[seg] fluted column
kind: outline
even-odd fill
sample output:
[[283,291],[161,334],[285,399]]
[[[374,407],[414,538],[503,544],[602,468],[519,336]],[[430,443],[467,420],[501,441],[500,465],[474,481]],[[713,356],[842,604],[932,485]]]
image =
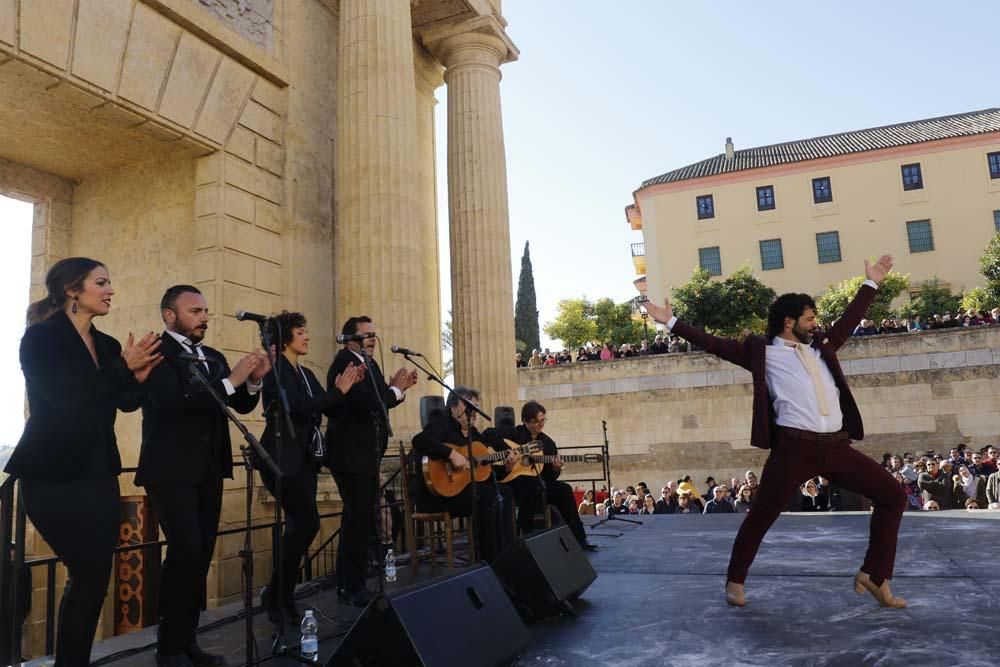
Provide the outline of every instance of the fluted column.
[[[421,240],[415,229],[419,209],[416,104],[410,0],[341,0],[338,48],[338,92],[335,177],[337,213],[335,239],[336,282],[335,327],[339,328],[348,316],[369,314],[381,336],[387,374],[401,363],[388,351],[391,344],[413,347],[412,331],[428,328],[417,300],[429,289],[421,263]],[[397,437],[416,430],[418,400],[411,400],[392,413]]]
[[435,48],[446,68],[445,76],[448,92],[448,178],[455,379],[459,383],[477,387],[483,392],[483,405],[491,410],[498,405],[514,405],[517,399],[517,384],[513,359],[514,345],[513,303],[506,168],[500,97],[500,65],[508,56],[508,45],[496,35],[482,32],[466,32],[445,38]]

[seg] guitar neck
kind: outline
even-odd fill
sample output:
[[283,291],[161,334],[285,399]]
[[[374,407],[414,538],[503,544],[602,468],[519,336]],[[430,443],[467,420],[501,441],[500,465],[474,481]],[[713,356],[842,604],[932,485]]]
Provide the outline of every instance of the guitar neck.
[[566,455],[562,456],[554,455],[546,455],[536,456],[532,455],[531,458],[538,462],[547,464],[553,462],[558,457],[564,462],[572,463],[575,462],[592,462],[600,459],[595,459],[596,455]]

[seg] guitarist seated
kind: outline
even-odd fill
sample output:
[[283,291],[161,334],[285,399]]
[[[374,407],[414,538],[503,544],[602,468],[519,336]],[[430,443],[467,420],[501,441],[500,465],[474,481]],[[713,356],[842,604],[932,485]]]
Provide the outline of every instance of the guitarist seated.
[[[432,418],[425,428],[412,439],[414,455],[442,461],[448,460],[456,474],[468,475],[469,463],[465,455],[446,445],[465,445],[470,435],[473,441],[482,440],[481,434],[475,427],[476,413],[472,413],[471,434],[465,405],[457,396],[462,396],[478,406],[480,393],[476,390],[458,385],[447,397],[445,412]],[[481,559],[491,562],[511,538],[512,514],[512,497],[505,485],[497,484],[494,476],[490,475],[486,482],[476,482],[477,508],[477,551]],[[467,485],[458,495],[451,497],[434,495],[427,487],[422,474],[418,474],[410,481],[417,512],[436,512],[447,511],[453,516],[471,516],[473,511],[472,484]],[[506,465],[513,466],[512,456]]]
[[518,525],[523,534],[534,530],[534,515],[541,510],[542,488],[538,481],[544,482],[544,495],[549,505],[553,505],[585,550],[596,550],[596,546],[588,544],[571,485],[557,480],[563,468],[563,462],[559,457],[556,442],[542,431],[546,421],[546,409],[537,401],[527,401],[521,411],[523,424],[501,435],[520,445],[535,441],[541,444],[544,455],[555,457],[551,462],[539,467],[539,476],[519,476],[500,486],[510,486],[519,506]]

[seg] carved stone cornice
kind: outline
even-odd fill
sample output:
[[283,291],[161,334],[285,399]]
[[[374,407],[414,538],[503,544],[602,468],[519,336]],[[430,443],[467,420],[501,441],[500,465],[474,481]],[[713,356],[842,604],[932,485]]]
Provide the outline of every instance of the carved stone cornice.
[[502,18],[494,14],[487,16],[481,16],[464,22],[438,26],[423,30],[415,30],[415,37],[446,67],[454,66],[456,55],[461,51],[468,52],[468,47],[484,48],[497,54],[497,63],[489,63],[495,67],[518,59],[519,51],[505,31],[505,23]]

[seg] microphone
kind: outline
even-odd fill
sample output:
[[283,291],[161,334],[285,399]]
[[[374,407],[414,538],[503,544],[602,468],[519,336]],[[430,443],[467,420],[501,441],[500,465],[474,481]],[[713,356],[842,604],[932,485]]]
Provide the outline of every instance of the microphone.
[[343,344],[349,342],[361,342],[368,338],[372,338],[377,335],[373,332],[367,333],[345,334],[338,334],[335,341],[339,344]]
[[415,356],[424,357],[421,353],[396,345],[391,345],[391,352],[401,354],[405,356]]
[[236,310],[235,316],[238,321],[243,321],[247,320],[259,323],[264,323],[271,319],[269,316],[257,314],[241,310]]

